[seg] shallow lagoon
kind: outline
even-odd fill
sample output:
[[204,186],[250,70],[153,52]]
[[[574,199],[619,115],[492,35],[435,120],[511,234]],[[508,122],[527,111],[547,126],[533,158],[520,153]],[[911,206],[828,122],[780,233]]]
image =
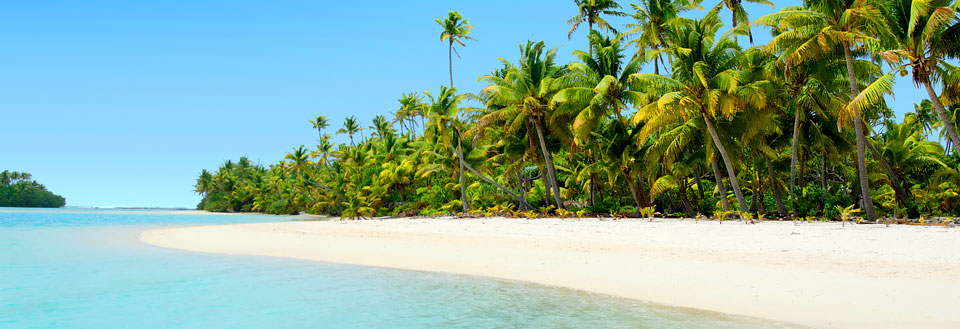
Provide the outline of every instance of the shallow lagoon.
[[289,221],[291,217],[197,214],[189,212],[83,209],[29,210],[0,208],[0,327],[9,328],[337,328],[446,328],[770,328],[784,325],[737,317],[648,304],[631,300],[536,285],[473,277],[250,256],[204,254],[158,248],[139,243],[137,235],[152,227],[276,221]]

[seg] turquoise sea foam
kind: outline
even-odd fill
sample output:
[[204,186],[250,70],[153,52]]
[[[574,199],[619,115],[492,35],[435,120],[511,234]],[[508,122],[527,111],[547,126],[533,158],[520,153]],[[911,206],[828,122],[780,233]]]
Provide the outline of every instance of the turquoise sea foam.
[[117,210],[27,210],[0,208],[0,328],[461,328],[768,328],[786,325],[711,313],[652,305],[636,301],[543,286],[465,276],[385,269],[265,257],[206,254],[164,249],[142,244],[136,236],[150,227],[274,221],[287,221],[290,217],[202,215],[188,213]]

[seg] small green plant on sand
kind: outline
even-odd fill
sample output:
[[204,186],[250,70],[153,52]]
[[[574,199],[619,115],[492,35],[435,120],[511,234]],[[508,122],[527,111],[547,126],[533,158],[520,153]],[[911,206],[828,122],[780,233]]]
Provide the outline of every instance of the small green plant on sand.
[[652,218],[655,213],[655,206],[652,206],[648,207],[640,208],[639,211],[642,217],[647,218]]
[[562,208],[558,209],[557,208],[557,213],[559,214],[561,218],[567,218],[571,213],[570,211]]
[[[854,209],[855,205],[852,205],[845,208],[840,206],[836,206],[836,207],[840,214],[839,216],[842,222],[842,226],[845,227],[845,223],[849,220],[856,214],[863,211],[860,209]],[[860,221],[857,222],[860,223]]]
[[555,206],[551,205],[550,206],[544,207],[539,207],[540,213],[545,214],[543,215],[549,214],[554,208],[555,210]]
[[576,210],[576,215],[578,220],[582,219],[582,217],[586,214],[587,210],[585,209],[581,209],[577,211]]

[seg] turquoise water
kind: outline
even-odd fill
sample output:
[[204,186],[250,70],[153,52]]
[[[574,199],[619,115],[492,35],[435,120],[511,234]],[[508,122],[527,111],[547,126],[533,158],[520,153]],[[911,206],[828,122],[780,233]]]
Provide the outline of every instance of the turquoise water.
[[290,217],[202,215],[139,211],[93,210],[24,210],[0,208],[0,327],[5,328],[758,328],[783,327],[777,324],[710,313],[657,306],[629,300],[527,284],[463,276],[385,269],[263,257],[205,254],[157,248],[140,243],[136,236],[145,229],[164,226],[277,221],[288,221]]

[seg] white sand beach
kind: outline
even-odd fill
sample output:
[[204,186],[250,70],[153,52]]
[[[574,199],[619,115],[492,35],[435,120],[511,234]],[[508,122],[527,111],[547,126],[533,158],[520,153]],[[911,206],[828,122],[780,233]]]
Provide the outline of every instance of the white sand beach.
[[403,269],[454,273],[523,281],[631,298],[667,305],[680,306],[827,328],[960,328],[960,229],[943,227],[864,225],[821,223],[765,222],[753,225],[733,221],[653,220],[541,219],[422,219],[418,218],[358,221],[313,221],[153,229],[140,235],[144,242],[157,246],[202,252],[272,256]]

